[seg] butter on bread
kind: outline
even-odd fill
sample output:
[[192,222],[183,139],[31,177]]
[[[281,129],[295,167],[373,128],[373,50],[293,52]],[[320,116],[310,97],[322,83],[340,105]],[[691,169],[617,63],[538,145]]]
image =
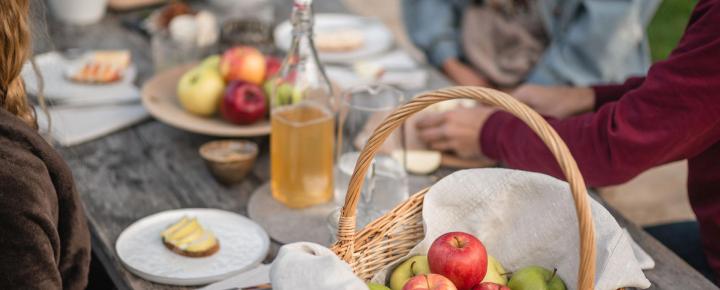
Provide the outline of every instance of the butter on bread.
[[205,257],[210,256],[217,252],[220,247],[217,237],[211,232],[207,230],[198,222],[197,218],[190,218],[185,216],[177,222],[171,225],[165,230],[161,234],[163,244],[170,250],[178,254],[189,257]]

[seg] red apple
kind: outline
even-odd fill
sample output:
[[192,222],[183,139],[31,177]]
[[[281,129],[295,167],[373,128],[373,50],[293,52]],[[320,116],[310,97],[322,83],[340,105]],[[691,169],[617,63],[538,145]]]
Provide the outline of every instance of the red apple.
[[223,97],[220,110],[223,118],[232,123],[243,125],[251,124],[263,118],[267,109],[266,97],[259,86],[244,82],[236,81],[230,83],[227,88]]
[[468,290],[472,287],[480,283],[486,275],[488,262],[487,253],[483,244],[476,238],[472,235],[461,232],[451,232],[438,237],[432,244],[429,250],[428,255],[429,266],[432,273],[436,273],[447,277],[460,290]]
[[473,287],[471,290],[511,290],[509,287],[495,283],[491,282],[483,282]]
[[255,48],[246,46],[239,46],[228,49],[222,56],[220,63],[220,71],[226,81],[243,81],[260,86],[265,79],[267,66],[265,58],[261,52]]
[[280,58],[273,56],[270,56],[266,57],[266,78],[269,78],[276,74],[279,71],[282,64],[282,60]]
[[441,275],[437,274],[425,274],[423,275],[419,275],[412,278],[404,285],[403,290],[458,290],[449,279]]

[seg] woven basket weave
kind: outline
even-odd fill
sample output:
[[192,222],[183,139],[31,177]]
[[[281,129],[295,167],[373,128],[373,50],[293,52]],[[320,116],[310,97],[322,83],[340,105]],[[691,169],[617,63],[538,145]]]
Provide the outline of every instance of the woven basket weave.
[[550,150],[559,164],[570,186],[578,219],[580,239],[580,266],[578,270],[578,289],[592,289],[595,278],[595,263],[596,257],[595,236],[587,190],[576,163],[566,145],[550,125],[537,113],[525,105],[506,94],[495,90],[477,87],[453,87],[420,94],[412,100],[398,108],[377,127],[360,154],[351,178],[339,221],[337,241],[331,248],[339,257],[350,265],[357,276],[367,281],[376,273],[387,265],[404,256],[424,237],[422,218],[423,199],[428,189],[422,190],[380,218],[370,223],[360,232],[355,231],[355,215],[361,189],[369,166],[379,148],[387,137],[410,116],[435,103],[447,100],[462,98],[474,99],[486,105],[503,109],[525,122],[540,138]]

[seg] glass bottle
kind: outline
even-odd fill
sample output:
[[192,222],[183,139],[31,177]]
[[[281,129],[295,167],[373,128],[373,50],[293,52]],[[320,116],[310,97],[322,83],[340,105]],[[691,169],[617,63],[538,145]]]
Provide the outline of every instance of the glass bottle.
[[278,74],[272,78],[271,93],[271,180],[272,197],[291,208],[301,208],[328,202],[333,198],[334,114],[333,90],[319,61],[313,42],[313,17],[311,7],[312,0],[295,0],[291,20],[293,26],[291,46]]

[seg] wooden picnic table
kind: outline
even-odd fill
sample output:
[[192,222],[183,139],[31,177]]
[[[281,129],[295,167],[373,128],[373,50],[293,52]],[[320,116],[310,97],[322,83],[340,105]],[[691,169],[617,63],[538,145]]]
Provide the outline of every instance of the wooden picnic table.
[[[92,236],[92,246],[102,264],[118,289],[190,289],[152,283],[130,273],[121,264],[114,250],[115,241],[122,230],[140,218],[166,210],[184,208],[216,208],[246,214],[246,207],[251,193],[262,184],[269,180],[268,142],[266,137],[252,139],[260,144],[261,153],[253,173],[241,184],[231,187],[225,187],[217,183],[210,175],[197,152],[198,147],[205,142],[216,138],[189,133],[153,120],[148,120],[132,127],[88,143],[59,149],[73,171],[79,192],[84,204]],[[127,13],[111,13],[99,24],[84,28],[83,32],[71,37],[54,33],[57,26],[50,24],[50,36],[56,47],[73,46],[90,49],[115,48],[126,48],[132,50],[133,58],[139,70],[138,86],[153,75],[149,41],[140,35],[122,27],[120,23]],[[632,236],[656,261],[656,268],[644,272],[653,284],[652,289],[717,289],[716,287],[639,227],[631,223],[611,207],[607,206],[620,224],[628,229]],[[315,0],[315,12],[348,12],[339,0]],[[449,86],[449,82],[437,71],[430,69],[431,74],[427,89],[431,89]],[[276,11],[277,19],[286,19],[289,15],[291,6],[289,0],[278,0]],[[411,177],[411,190],[418,189],[433,182],[427,177]],[[451,173],[451,169],[442,169],[435,177]],[[49,46],[37,45],[36,52],[47,50]],[[274,242],[270,252],[275,252],[280,245]]]

